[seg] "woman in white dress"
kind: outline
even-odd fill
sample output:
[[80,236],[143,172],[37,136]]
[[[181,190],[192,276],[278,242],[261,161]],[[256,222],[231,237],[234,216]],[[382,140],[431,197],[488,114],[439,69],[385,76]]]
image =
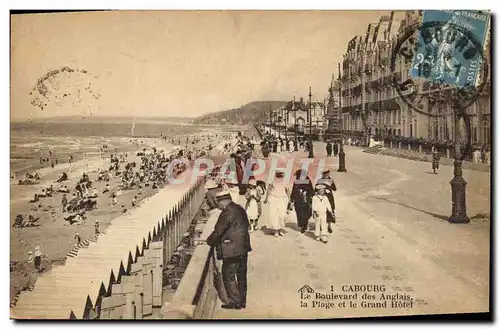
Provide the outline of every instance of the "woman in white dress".
[[288,204],[290,196],[290,189],[284,179],[284,172],[277,170],[274,180],[269,184],[264,202],[264,204],[269,203],[268,208],[268,228],[274,231],[274,237],[282,236],[286,233],[285,228],[285,222],[288,215]]

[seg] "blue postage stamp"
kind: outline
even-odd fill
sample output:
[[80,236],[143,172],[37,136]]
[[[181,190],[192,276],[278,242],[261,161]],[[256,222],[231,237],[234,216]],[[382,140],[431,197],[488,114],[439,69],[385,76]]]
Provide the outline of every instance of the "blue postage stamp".
[[468,10],[425,10],[423,16],[423,20],[419,33],[418,42],[409,75],[414,78],[419,78],[463,87],[476,85],[483,55],[485,41],[487,34],[490,16],[489,12]]

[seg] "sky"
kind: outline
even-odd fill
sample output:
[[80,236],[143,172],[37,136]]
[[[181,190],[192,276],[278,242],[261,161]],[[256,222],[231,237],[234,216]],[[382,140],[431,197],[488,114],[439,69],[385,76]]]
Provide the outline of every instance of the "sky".
[[[237,108],[251,101],[280,100],[291,100],[293,96],[306,98],[311,85],[313,100],[323,101],[333,73],[337,76],[337,65],[346,49],[348,41],[357,35],[365,35],[368,23],[376,23],[382,15],[388,15],[388,11],[139,11],[114,11],[110,12],[97,12],[15,15],[11,16],[11,119],[91,114],[98,116],[169,116],[196,117],[207,113]],[[53,96],[43,110],[31,105],[30,92],[40,78],[51,70],[63,67],[88,70],[89,74],[67,74],[54,78],[61,87],[52,91],[53,95],[69,94],[63,101],[56,103]],[[92,91],[101,96],[97,100],[81,91],[80,96],[81,102],[75,101],[76,90],[91,81]]]

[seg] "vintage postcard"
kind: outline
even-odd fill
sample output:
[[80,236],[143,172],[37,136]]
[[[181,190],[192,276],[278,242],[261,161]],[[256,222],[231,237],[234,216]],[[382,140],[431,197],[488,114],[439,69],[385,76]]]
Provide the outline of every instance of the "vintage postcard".
[[419,316],[491,319],[491,103],[490,12],[486,10],[304,11],[119,11],[11,12],[10,133],[10,318],[18,320],[59,319],[95,320],[250,319],[354,319]]

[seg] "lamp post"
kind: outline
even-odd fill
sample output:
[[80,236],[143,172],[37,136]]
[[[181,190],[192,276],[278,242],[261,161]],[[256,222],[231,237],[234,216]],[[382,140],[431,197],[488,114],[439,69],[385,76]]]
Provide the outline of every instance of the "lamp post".
[[297,120],[296,116],[295,101],[295,96],[293,96],[293,100],[292,109],[294,112],[294,141],[295,139],[294,146],[294,151],[298,151],[297,134]]
[[278,115],[277,120],[278,132],[278,136],[280,140],[281,138],[281,125],[282,117],[279,115]]
[[288,143],[288,136],[287,132],[288,128],[288,116],[289,110],[288,112],[287,107],[285,107],[284,110],[285,123],[284,127],[285,133],[285,142]]
[[452,213],[448,220],[451,223],[469,223],[471,219],[467,216],[466,201],[466,186],[467,184],[462,175],[462,160],[460,157],[461,152],[460,141],[458,137],[460,133],[459,125],[461,116],[467,115],[464,110],[461,114],[456,103],[454,106],[454,133],[455,137],[454,172],[454,178],[450,181],[452,193]]
[[269,131],[271,136],[273,135],[272,132],[272,112],[271,105],[269,105],[269,127],[270,127]]
[[312,135],[312,98],[311,87],[309,87],[309,144],[308,142],[309,147],[309,151],[308,158],[314,158],[313,148]]
[[[347,170],[345,166],[345,154],[343,144],[343,129],[341,129],[341,137],[339,155],[339,167],[338,171],[341,172],[347,172]],[[340,83],[339,84],[339,109],[341,115],[342,112],[342,106],[341,108],[342,100],[342,83],[341,81],[342,77],[340,67],[340,63],[338,63],[338,74]],[[342,114],[341,116],[340,114],[341,128],[342,126]]]

